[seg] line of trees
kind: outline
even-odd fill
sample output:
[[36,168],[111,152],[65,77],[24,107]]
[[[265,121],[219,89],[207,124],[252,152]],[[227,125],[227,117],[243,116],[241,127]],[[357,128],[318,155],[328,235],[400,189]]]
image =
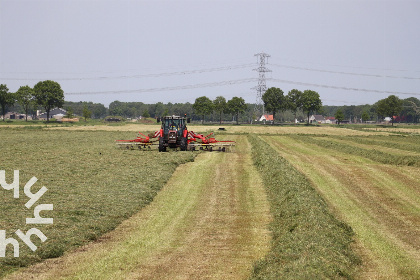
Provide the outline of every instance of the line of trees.
[[47,121],[49,120],[49,116],[50,110],[56,107],[61,107],[64,103],[64,93],[60,85],[56,82],[49,80],[44,81],[40,81],[32,88],[27,85],[25,86],[21,86],[16,93],[10,92],[6,85],[2,84],[0,86],[0,102],[3,118],[3,122],[5,119],[6,107],[11,106],[18,102],[25,112],[26,116],[26,121],[30,109],[36,106],[40,106],[46,111],[47,115]]
[[[182,115],[186,114],[195,121],[204,120],[213,122],[232,121],[247,123],[253,122],[260,116],[255,110],[255,105],[247,103],[240,97],[234,97],[228,101],[221,95],[212,100],[205,96],[197,98],[194,103],[166,103],[158,102],[154,104],[146,104],[142,102],[127,102],[113,101],[107,109],[103,104],[88,102],[72,102],[64,101],[64,94],[59,84],[53,81],[48,80],[37,83],[33,88],[24,85],[15,93],[10,92],[5,84],[0,84],[0,105],[3,118],[8,110],[23,113],[27,116],[40,108],[46,111],[49,116],[49,110],[55,107],[61,107],[67,110],[68,114],[95,118],[99,119],[111,115],[126,118],[150,117],[155,118],[167,115]],[[391,117],[392,123],[397,122],[419,123],[420,113],[420,100],[413,97],[402,99],[392,95],[371,105],[329,106],[323,106],[318,93],[311,90],[301,91],[293,88],[286,96],[281,89],[272,87],[265,92],[262,97],[266,111],[272,113],[276,121],[292,122],[296,119],[301,122],[308,121],[311,114],[320,114],[326,116],[334,116],[338,121],[363,122],[369,121],[380,122],[386,117]]]
[[371,105],[366,105],[354,106],[356,105],[338,107],[336,106],[325,106],[324,111],[330,115],[334,115],[338,123],[339,123],[345,120],[349,120],[353,122],[365,122],[370,121],[379,122],[388,116],[391,120],[392,126],[396,122],[415,123],[419,123],[420,113],[420,100],[416,98],[412,97],[405,99],[399,99],[396,95],[391,95],[386,98],[382,99]]
[[64,100],[64,93],[59,83],[49,80],[44,81],[39,81],[32,89],[29,85],[22,86],[14,93],[9,91],[8,87],[4,84],[0,84],[0,101],[1,113],[4,122],[5,118],[5,114],[9,111],[14,111],[25,114],[25,120],[27,120],[30,115],[34,116],[36,111],[40,109],[44,110],[47,114],[47,122],[50,118],[50,111],[55,108],[63,108],[67,110],[67,117],[71,118],[74,114],[79,116],[83,116],[85,120],[92,117],[97,118],[103,118],[107,116],[109,110],[102,104],[87,102],[69,102]]
[[239,124],[239,115],[245,113],[246,109],[247,109],[247,105],[242,97],[234,97],[228,101],[222,96],[218,96],[214,101],[210,100],[207,96],[203,96],[196,99],[194,104],[192,106],[196,115],[202,116],[201,120],[204,122],[205,115],[211,115],[214,111],[219,118],[219,122],[222,123],[222,114],[229,114],[234,116],[236,120],[237,124]]
[[[420,100],[416,98],[412,97],[402,100],[402,110],[397,114],[391,114],[381,110],[380,101],[372,105],[367,104],[363,105],[328,106],[322,105],[321,101],[317,92],[309,90],[303,92],[296,89],[291,90],[287,95],[282,94],[281,90],[270,88],[263,96],[263,100],[266,112],[274,113],[276,122],[292,122],[296,119],[300,122],[307,121],[311,114],[318,114],[326,116],[335,116],[337,111],[341,111],[343,116],[341,119],[355,123],[368,121],[381,122],[385,117],[398,116],[397,118],[393,118],[394,122],[401,122],[418,123],[420,114],[419,110],[420,106]],[[165,103],[160,102],[153,104],[147,104],[140,102],[125,102],[115,101],[110,104],[109,109],[102,107],[102,116],[110,115],[119,116],[126,118],[136,118],[140,116],[154,118],[166,115],[182,115],[186,114],[194,121],[203,121],[218,122],[235,120],[236,122],[247,123],[253,122],[260,117],[255,111],[255,104],[245,103],[243,99],[239,97],[233,98],[227,102],[223,96],[219,96],[212,100],[204,95],[196,99],[194,103]],[[269,96],[279,94],[280,103],[278,100],[271,102]],[[77,103],[65,102],[71,106],[76,106]],[[93,114],[95,118],[100,118],[101,116]],[[101,103],[96,105],[104,106]]]
[[306,90],[302,92],[296,89],[293,89],[285,96],[283,91],[279,88],[271,87],[263,94],[262,98],[266,110],[272,113],[273,117],[273,123],[274,125],[275,116],[278,111],[283,112],[287,110],[292,111],[296,120],[297,111],[300,110],[307,115],[307,123],[309,123],[310,114],[319,111],[322,107],[322,103],[320,97],[318,93],[312,90]]

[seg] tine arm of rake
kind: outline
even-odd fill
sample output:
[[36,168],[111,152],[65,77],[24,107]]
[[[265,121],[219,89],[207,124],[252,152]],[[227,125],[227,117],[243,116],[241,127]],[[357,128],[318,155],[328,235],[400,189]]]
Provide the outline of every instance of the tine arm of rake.
[[211,132],[211,133],[204,137],[205,138],[207,138],[213,134],[213,132]]

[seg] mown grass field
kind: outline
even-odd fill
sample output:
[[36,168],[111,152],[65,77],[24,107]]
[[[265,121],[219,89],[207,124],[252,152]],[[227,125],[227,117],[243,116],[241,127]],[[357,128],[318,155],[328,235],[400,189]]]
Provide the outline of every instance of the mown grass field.
[[273,222],[269,225],[273,236],[271,250],[263,261],[258,262],[254,268],[253,279],[352,279],[356,272],[356,267],[362,262],[351,248],[354,233],[350,227],[332,215],[326,202],[314,188],[309,180],[271,147],[257,136],[251,136],[254,162],[262,176],[271,207],[271,212],[273,216]]
[[[216,132],[232,134],[250,133],[259,134],[302,134],[325,135],[346,135],[353,136],[377,135],[379,134],[388,135],[391,133],[387,131],[366,130],[356,127],[356,129],[353,127],[336,127],[327,125],[323,126],[289,125],[285,126],[259,125],[239,125],[239,126],[228,124],[216,125],[209,125],[191,124],[187,127],[192,131],[201,133],[210,132]],[[116,124],[110,125],[83,125],[85,126],[57,125],[47,126],[48,129],[55,130],[75,130],[73,131],[85,130],[90,131],[95,130],[118,131],[131,131],[135,132],[140,131],[155,131],[161,128],[159,124],[143,124],[129,123],[125,125]],[[225,131],[218,131],[219,126],[225,128]],[[411,133],[417,133],[417,129],[411,129]]]
[[251,273],[253,262],[263,257],[269,248],[270,238],[266,225],[270,217],[267,199],[261,182],[250,157],[250,146],[245,136],[233,137],[241,144],[236,153],[201,153],[193,163],[188,163],[178,167],[174,174],[152,203],[141,211],[125,221],[114,231],[107,234],[97,242],[88,245],[57,260],[50,260],[11,276],[11,279],[26,279],[32,277],[44,279],[247,279]]
[[[197,174],[190,174],[198,182],[197,189],[181,185],[178,191],[187,193],[196,203],[189,211],[180,233],[173,226],[164,237],[175,236],[167,249],[156,252],[154,259],[122,257],[119,264],[153,263],[146,271],[165,266],[166,274],[173,277],[186,274],[204,278],[212,273],[199,274],[206,269],[219,270],[220,276],[239,260],[242,272],[249,276],[253,264],[248,261],[259,254],[247,255],[253,252],[265,252],[265,257],[253,265],[252,279],[418,279],[420,240],[420,141],[416,128],[398,132],[394,128],[376,130],[332,126],[225,126],[226,132],[217,132],[219,126],[193,125],[189,129],[201,133],[217,131],[216,139],[241,137],[240,145],[249,147],[244,149],[238,146],[234,154],[216,154],[206,160],[218,165],[201,167],[198,162],[189,163],[189,170],[206,169],[208,179],[218,175],[223,183],[212,180],[203,198],[197,191],[206,187]],[[21,244],[21,257],[13,258],[9,249],[7,258],[0,259],[0,277],[20,267],[55,257],[95,240],[107,232],[111,232],[124,221],[134,225],[132,241],[151,242],[147,248],[158,246],[160,241],[152,232],[157,229],[150,223],[150,232],[143,232],[145,239],[135,238],[138,233],[137,222],[128,218],[143,215],[145,205],[148,205],[169,180],[182,180],[183,174],[174,173],[178,165],[193,161],[198,153],[183,152],[158,153],[157,151],[120,150],[115,147],[115,139],[133,139],[137,131],[151,132],[159,129],[159,125],[0,126],[0,170],[5,170],[8,182],[12,180],[13,170],[20,170],[20,199],[13,199],[13,193],[0,188],[0,229],[7,230],[8,238],[17,228],[26,231],[25,218],[33,215],[24,205],[27,201],[22,187],[34,175],[39,181],[32,188],[33,193],[43,185],[49,189],[38,203],[54,203],[54,211],[41,212],[41,216],[54,218],[54,224],[37,226],[49,239],[43,244],[35,236],[33,241],[39,248],[34,254]],[[269,252],[262,242],[252,244],[246,233],[236,233],[248,225],[243,218],[246,202],[253,206],[256,197],[262,197],[255,192],[265,192],[270,205],[271,222],[261,213],[255,212],[249,222],[259,218],[254,214],[260,215],[272,237]],[[202,214],[213,213],[215,216],[211,228],[201,224],[195,241],[181,245],[180,238],[192,230],[191,209],[194,209]],[[190,260],[171,268],[158,260],[169,260],[170,263],[176,259]],[[103,266],[98,275],[106,275],[106,262],[98,261],[92,268]],[[249,178],[262,183],[265,187],[249,188]],[[216,244],[214,249],[222,254],[210,254],[204,245]],[[235,249],[229,255],[226,248],[239,248],[234,246],[249,248],[243,254]],[[138,254],[123,246],[134,244],[130,242],[122,244],[121,251]],[[140,275],[139,269],[132,268],[131,279]],[[253,159],[258,172],[253,171],[248,160]],[[119,249],[110,249],[109,254],[117,256]],[[176,207],[173,195],[166,197]],[[221,256],[213,263],[210,256]],[[204,198],[211,198],[213,205],[205,201]],[[66,275],[71,278],[84,273]],[[170,255],[168,251],[181,248]],[[245,267],[241,259],[248,259]],[[234,188],[222,188],[222,186],[237,186]],[[235,231],[225,225],[234,225]],[[242,139],[248,135],[249,143]],[[203,206],[212,206],[211,211]]]
[[41,216],[55,219],[53,225],[36,225],[48,238],[44,244],[34,236],[33,241],[39,248],[34,253],[21,241],[20,258],[12,258],[12,247],[8,248],[6,258],[0,258],[0,276],[5,274],[21,266],[25,266],[39,261],[44,258],[58,257],[65,251],[93,240],[107,232],[151,202],[156,194],[167,181],[179,164],[194,161],[195,153],[162,153],[119,150],[115,146],[115,139],[133,138],[133,132],[85,131],[74,132],[62,130],[52,131],[43,129],[13,128],[0,128],[0,170],[6,170],[7,183],[13,181],[13,170],[20,170],[20,199],[13,199],[13,192],[0,188],[0,229],[7,230],[7,237],[17,237],[14,233],[18,228],[24,232],[33,226],[26,225],[26,217],[33,217],[33,209],[27,209],[24,205],[28,200],[24,194],[23,187],[30,178],[34,176],[39,180],[30,190],[34,193],[44,185],[48,190],[37,203],[54,204],[54,211],[41,211]]
[[386,279],[420,279],[420,136],[383,136],[353,137],[331,136],[303,136],[289,135],[287,136],[263,136],[262,139],[273,147],[277,153],[286,159],[312,182],[313,186],[319,191],[339,218],[352,227],[357,242],[355,248],[363,259],[363,264],[358,275],[361,278]]

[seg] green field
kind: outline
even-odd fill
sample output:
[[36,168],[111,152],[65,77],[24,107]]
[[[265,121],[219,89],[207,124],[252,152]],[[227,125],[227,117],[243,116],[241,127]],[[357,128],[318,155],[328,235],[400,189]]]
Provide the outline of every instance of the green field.
[[389,279],[418,279],[420,275],[420,256],[419,252],[420,244],[420,140],[419,136],[372,136],[362,137],[318,136],[265,136],[261,138],[268,143],[283,157],[308,178],[329,204],[336,215],[353,228],[357,242],[355,247],[364,260],[358,276],[362,278]]
[[48,190],[38,203],[54,204],[54,210],[41,212],[43,216],[54,219],[54,225],[39,225],[38,227],[48,238],[47,242],[34,241],[39,247],[35,253],[31,252],[27,246],[21,245],[20,258],[13,258],[11,249],[7,250],[8,256],[0,259],[0,276],[20,266],[26,266],[42,259],[60,256],[64,251],[97,239],[100,235],[113,229],[120,223],[151,202],[156,194],[168,180],[179,164],[194,161],[195,153],[163,153],[118,150],[114,143],[115,139],[133,138],[133,133],[125,132],[84,131],[75,132],[34,129],[0,128],[0,170],[6,170],[7,183],[13,181],[13,170],[20,170],[20,199],[13,199],[13,192],[1,189],[0,222],[0,229],[5,229],[9,238],[18,228],[25,232],[30,228],[25,219],[33,216],[33,209],[27,209],[24,205],[28,200],[23,192],[23,187],[30,178],[34,176],[39,180],[30,190],[34,193],[44,185]]
[[[33,209],[26,209],[23,187],[32,176],[39,179],[30,190],[34,193],[44,185],[48,190],[38,203],[53,204],[55,210],[41,212],[42,217],[54,218],[54,225],[36,225],[48,238],[45,244],[35,237],[31,240],[39,247],[34,253],[25,245],[21,243],[20,258],[14,258],[9,245],[6,258],[0,258],[0,277],[48,258],[52,260],[22,271],[29,277],[42,278],[44,269],[66,273],[69,278],[113,277],[142,278],[167,279],[171,276],[220,279],[221,275],[237,274],[230,279],[323,279],[419,279],[420,233],[420,139],[417,128],[397,131],[311,126],[228,126],[226,132],[215,137],[238,141],[235,153],[207,153],[124,150],[116,148],[114,140],[135,138],[135,131],[151,132],[159,126],[135,124],[108,126],[99,124],[94,126],[0,126],[0,170],[6,170],[7,183],[13,181],[13,170],[20,170],[20,199],[13,199],[13,191],[1,189],[0,229],[7,231],[7,237],[16,237],[13,232],[20,228],[25,233],[29,228],[24,219],[33,216]],[[83,261],[77,261],[81,246],[86,244],[107,248],[106,253],[115,256],[117,270],[107,276],[106,260],[101,261],[90,245],[80,250],[87,251]],[[139,219],[149,204],[157,216],[144,227]],[[120,240],[121,246],[112,241],[115,235],[130,226],[132,234]],[[268,229],[271,243],[267,249],[267,236],[258,241],[251,232],[263,232]],[[202,133],[219,128],[210,126],[190,126],[193,131]],[[266,195],[270,214],[256,209]],[[145,241],[150,242],[148,254],[140,254]],[[175,258],[184,260],[183,265],[168,266]],[[184,215],[160,221],[171,212]],[[156,225],[162,221],[161,234],[154,234]],[[157,275],[154,269],[163,267],[167,273]],[[178,198],[192,203],[175,204]],[[130,252],[126,244],[138,249]],[[191,185],[180,184],[185,178]],[[131,272],[117,272],[122,267]],[[84,274],[88,266],[92,274]],[[51,279],[61,274],[52,274]],[[136,235],[145,237],[133,239]],[[208,248],[202,244],[214,245]]]

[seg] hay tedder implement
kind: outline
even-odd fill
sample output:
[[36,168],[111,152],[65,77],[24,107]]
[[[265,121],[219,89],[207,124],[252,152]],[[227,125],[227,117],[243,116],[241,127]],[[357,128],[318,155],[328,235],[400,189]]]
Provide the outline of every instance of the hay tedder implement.
[[225,152],[230,151],[233,146],[235,146],[235,141],[219,141],[211,137],[214,133],[211,133],[205,136],[188,130],[186,124],[190,122],[186,117],[174,116],[168,116],[161,119],[162,123],[161,129],[147,136],[140,132],[136,138],[132,140],[116,140],[118,145],[123,148],[130,149],[136,148],[140,149],[147,148],[152,148],[152,146],[158,146],[159,152],[165,152],[168,148],[175,149],[179,149],[182,151],[190,150],[192,151],[196,150],[217,151]]

